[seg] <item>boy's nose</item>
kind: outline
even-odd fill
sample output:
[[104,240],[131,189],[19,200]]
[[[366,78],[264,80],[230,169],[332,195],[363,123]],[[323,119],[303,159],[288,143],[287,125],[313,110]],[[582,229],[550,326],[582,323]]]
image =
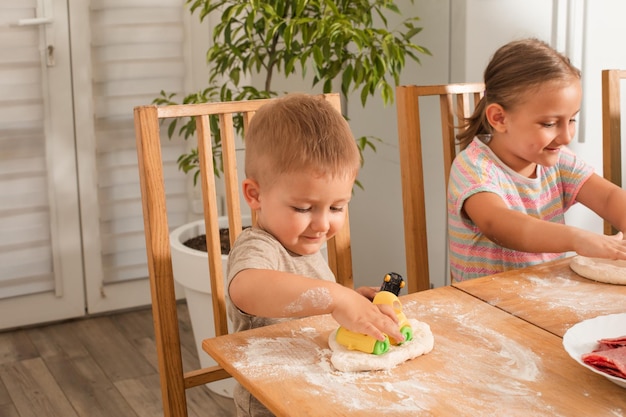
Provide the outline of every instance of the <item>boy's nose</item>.
[[311,227],[314,231],[319,232],[324,232],[328,230],[329,228],[329,219],[327,214],[325,213],[320,213],[313,218],[311,223]]

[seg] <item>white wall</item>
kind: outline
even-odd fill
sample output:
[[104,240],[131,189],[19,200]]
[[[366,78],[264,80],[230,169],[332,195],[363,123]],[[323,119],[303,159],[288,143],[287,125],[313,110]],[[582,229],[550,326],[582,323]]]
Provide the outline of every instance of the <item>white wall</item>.
[[[601,92],[601,70],[606,69],[626,69],[626,49],[622,46],[626,40],[626,25],[624,25],[624,16],[626,16],[626,3],[622,0],[587,0],[585,6],[585,27],[583,40],[584,50],[582,70],[583,70],[583,124],[580,128],[580,137],[582,141],[571,145],[574,150],[592,164],[598,173],[602,174],[602,135]],[[576,207],[569,219],[577,224],[598,232],[602,232],[602,221],[593,213],[581,207]],[[622,82],[622,108],[626,108],[626,82]],[[626,130],[626,123],[622,120],[622,138]],[[624,153],[621,160],[626,160]],[[624,177],[621,183],[626,184]]]

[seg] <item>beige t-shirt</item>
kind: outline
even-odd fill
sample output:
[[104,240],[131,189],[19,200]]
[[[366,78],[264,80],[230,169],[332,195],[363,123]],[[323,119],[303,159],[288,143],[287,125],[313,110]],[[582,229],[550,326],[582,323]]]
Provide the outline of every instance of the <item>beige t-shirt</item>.
[[[298,255],[288,251],[270,234],[260,229],[252,227],[244,230],[237,239],[228,257],[227,272],[228,286],[237,273],[246,269],[267,269],[288,272],[314,278],[335,282],[335,278],[326,261],[320,252],[312,255]],[[265,417],[274,415],[246,390],[241,385],[237,384],[234,394],[234,399],[237,410],[237,416]],[[289,319],[259,317],[247,314],[233,305],[229,297],[227,297],[228,314],[233,324],[234,331],[241,331],[268,325]]]
[[[264,269],[282,271],[319,279],[335,282],[335,278],[326,261],[320,252],[310,255],[298,255],[288,251],[270,234],[258,228],[246,228],[238,237],[228,257],[227,272],[228,286],[237,273],[246,269]],[[249,315],[236,308],[228,298],[229,315],[234,327],[234,331],[240,331],[260,327],[286,320],[285,319],[269,318]]]

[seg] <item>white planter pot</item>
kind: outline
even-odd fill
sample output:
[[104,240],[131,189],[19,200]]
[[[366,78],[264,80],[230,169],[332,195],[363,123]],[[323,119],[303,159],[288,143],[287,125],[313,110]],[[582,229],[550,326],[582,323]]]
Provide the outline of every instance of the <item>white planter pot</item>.
[[[215,334],[207,253],[186,247],[183,243],[189,239],[205,233],[204,219],[188,223],[172,231],[170,237],[174,278],[176,282],[183,286],[192,324],[192,328],[199,358],[202,367],[208,367],[217,364],[202,348],[202,340],[216,336]],[[232,377],[227,379],[206,384],[209,389],[217,394],[232,398],[235,381]],[[220,229],[228,227],[227,218],[222,216],[219,220]],[[224,274],[226,271],[227,255],[222,255],[222,263]]]

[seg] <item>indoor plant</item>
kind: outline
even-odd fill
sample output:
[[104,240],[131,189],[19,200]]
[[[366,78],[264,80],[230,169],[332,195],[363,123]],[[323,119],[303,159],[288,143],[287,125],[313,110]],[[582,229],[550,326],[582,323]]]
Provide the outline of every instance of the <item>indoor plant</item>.
[[[394,91],[407,59],[419,62],[418,54],[429,54],[427,49],[411,42],[422,28],[416,27],[417,17],[406,18],[395,30],[388,30],[387,12],[400,14],[397,5],[391,0],[270,0],[187,0],[191,13],[198,13],[200,20],[209,24],[216,22],[212,34],[212,45],[207,52],[207,62],[209,67],[208,86],[203,90],[183,97],[182,103],[241,100],[272,97],[278,94],[271,87],[277,73],[286,78],[295,75],[311,79],[312,86],[321,85],[324,93],[333,91],[338,81],[345,101],[351,92],[360,91],[361,105],[365,105],[370,96],[380,93],[385,104],[393,103]],[[198,175],[198,156],[195,148],[177,159],[181,170],[194,173],[194,184]],[[202,312],[199,325],[193,313],[196,307],[189,306],[197,342],[212,335],[196,329],[213,324],[206,314]],[[213,138],[215,174],[219,176],[221,164],[220,155],[221,142],[216,120],[211,120],[213,130],[218,132]],[[168,135],[180,134],[187,139],[195,130],[194,120],[179,126],[173,121],[168,128]],[[177,104],[173,95],[163,91],[154,103],[161,105]],[[371,137],[357,138],[358,149],[375,148]],[[210,297],[206,268],[198,274],[198,282],[206,283],[206,294]],[[175,262],[174,276],[189,278],[190,271],[177,272],[176,263],[191,265],[191,261]],[[173,258],[181,256],[179,242],[174,242],[172,248]],[[190,237],[189,233],[178,228],[172,235]],[[181,227],[198,230],[198,223]],[[255,77],[263,78],[258,87],[254,82]],[[198,287],[192,284],[192,290],[197,292]],[[203,305],[210,306],[208,299]]]
[[[430,54],[425,47],[414,44],[412,40],[422,29],[416,26],[419,17],[405,18],[396,29],[388,30],[387,12],[401,13],[393,0],[251,0],[186,0],[192,14],[197,12],[201,21],[209,24],[217,20],[212,35],[212,45],[207,52],[207,61],[209,68],[208,87],[183,98],[182,103],[241,100],[276,96],[277,92],[272,89],[272,82],[279,73],[285,78],[295,75],[306,77],[308,72],[312,72],[312,86],[322,84],[324,93],[334,91],[334,81],[339,81],[344,100],[351,92],[360,90],[360,101],[364,107],[368,98],[379,92],[385,104],[393,103],[394,89],[408,58],[419,63],[418,54]],[[197,176],[198,155],[195,148],[179,156],[179,167],[185,172],[194,172],[194,183]],[[178,129],[174,121],[168,131],[170,137],[177,131],[186,138],[196,129],[192,119]],[[219,157],[220,140],[219,134],[214,137],[214,165],[218,176],[221,165]],[[173,95],[163,91],[154,104],[177,104]],[[370,137],[356,139],[360,149],[376,149]],[[257,86],[250,78],[256,74],[262,77],[262,86]]]

